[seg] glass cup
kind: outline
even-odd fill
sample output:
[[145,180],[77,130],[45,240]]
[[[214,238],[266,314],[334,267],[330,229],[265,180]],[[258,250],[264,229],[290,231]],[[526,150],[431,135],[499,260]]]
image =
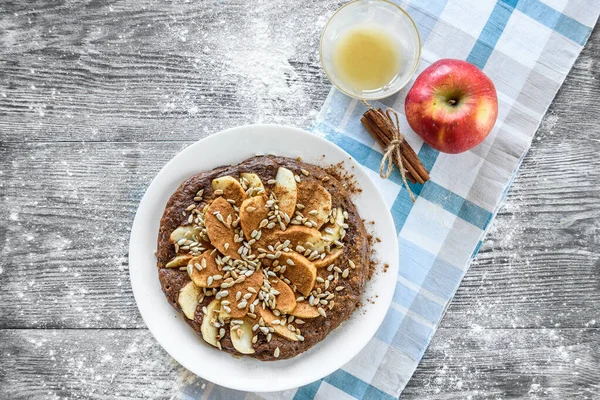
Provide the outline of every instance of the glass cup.
[[[385,0],[355,0],[343,6],[335,12],[324,27],[320,41],[320,60],[325,73],[334,86],[347,95],[362,100],[375,100],[387,97],[399,91],[410,81],[416,70],[419,62],[421,49],[420,38],[416,25],[408,13],[392,2]],[[389,84],[375,90],[357,90],[344,83],[336,73],[333,63],[333,54],[337,40],[350,29],[366,24],[375,26],[383,30],[391,36],[398,47],[401,57],[399,68],[396,75]]]

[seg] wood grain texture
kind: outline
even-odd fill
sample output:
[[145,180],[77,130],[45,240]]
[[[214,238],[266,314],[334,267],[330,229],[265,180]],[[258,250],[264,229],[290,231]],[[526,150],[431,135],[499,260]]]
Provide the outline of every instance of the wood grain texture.
[[[317,38],[325,19],[343,2],[226,1],[143,1],[67,1],[1,2],[0,13],[0,398],[175,398],[189,391],[201,393],[201,382],[169,358],[148,333],[133,301],[127,269],[128,235],[137,205],[152,178],[171,157],[195,140],[225,128],[252,122],[273,122],[307,127],[330,88],[318,65]],[[424,358],[405,392],[403,398],[600,398],[600,231],[600,105],[600,31],[597,27],[545,118],[515,182],[477,258],[467,274]],[[208,386],[215,399],[219,391]]]
[[[171,359],[155,342],[147,330],[106,330],[0,330],[0,375],[4,384],[0,386],[0,398],[15,400],[37,398],[47,398],[142,399],[186,399],[185,394],[200,398],[200,394],[206,391],[214,398],[227,399],[209,383],[202,389],[203,380],[196,377]],[[405,392],[405,398],[454,399],[488,399],[530,397],[573,398],[594,398],[600,390],[600,372],[597,367],[600,351],[600,332],[596,329],[518,329],[470,330],[441,328]]]
[[193,140],[232,126],[265,121],[305,126],[312,120],[311,111],[319,109],[330,87],[320,69],[317,50],[320,31],[325,19],[342,2],[260,2],[230,1],[226,4],[213,0],[196,4],[182,1],[52,2],[4,2],[6,12],[0,22],[0,141],[30,141],[91,140],[98,141]]
[[[139,328],[143,326],[132,297],[127,270],[128,237],[136,207],[150,181],[165,163],[188,144],[179,142],[137,143],[61,143],[6,144],[2,150],[6,155],[0,165],[6,179],[4,190],[6,217],[0,223],[5,235],[2,248],[4,296],[12,301],[0,303],[1,328]],[[475,324],[485,327],[582,327],[597,317],[600,306],[600,278],[593,255],[595,245],[549,249],[546,245],[569,244],[564,224],[550,223],[546,229],[535,228],[536,221],[528,210],[539,201],[533,197],[532,204],[523,206],[524,199],[517,199],[520,212],[511,214],[508,225],[498,224],[488,239],[489,249],[484,249],[461,287],[466,294],[455,298],[442,326],[468,328]],[[582,145],[580,151],[586,152],[590,167],[600,169],[593,147]],[[543,228],[546,218],[565,218],[566,209],[562,208],[539,217],[537,223]],[[595,226],[594,218],[600,218],[600,204],[591,202],[589,210],[591,229]],[[530,229],[535,229],[536,242],[527,244]],[[585,228],[585,221],[575,223]],[[56,154],[62,155],[57,163]],[[521,228],[505,228],[510,225]]]

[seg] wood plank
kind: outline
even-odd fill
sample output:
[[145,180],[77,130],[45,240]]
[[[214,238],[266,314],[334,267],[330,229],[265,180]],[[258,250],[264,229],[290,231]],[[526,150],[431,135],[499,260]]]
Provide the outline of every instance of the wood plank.
[[[166,162],[187,144],[179,142],[132,143],[94,143],[5,144],[1,149],[3,178],[2,207],[6,211],[0,222],[4,237],[0,255],[0,283],[5,289],[0,295],[1,327],[143,327],[132,298],[127,271],[128,234],[138,202],[153,177]],[[499,217],[478,259],[465,279],[443,322],[444,327],[470,327],[475,324],[487,327],[584,327],[597,317],[600,306],[600,274],[598,270],[597,251],[600,238],[593,234],[600,212],[600,204],[594,200],[600,186],[598,148],[582,140],[570,139],[571,148],[565,157],[578,157],[580,174],[567,183],[556,173],[554,152],[535,150],[535,162],[528,163],[525,168],[539,180],[520,178],[505,210]]]
[[[443,329],[438,331],[427,354],[405,392],[403,398],[460,399],[471,398],[514,398],[544,396],[556,398],[591,398],[600,396],[600,371],[597,367],[600,344],[600,331],[596,329],[543,329],[537,330],[509,329],[505,330]],[[203,380],[194,376],[169,357],[146,330],[0,330],[0,351],[3,361],[0,365],[0,398],[13,399],[50,398],[55,395],[61,398],[127,399],[184,398],[182,393],[193,394],[196,399],[202,391]],[[214,390],[209,383],[205,390]]]
[[440,328],[436,334],[424,358],[401,398],[456,399],[552,398],[563,399],[586,398],[592,399],[600,396],[600,371],[598,367],[600,329],[448,329]]
[[254,2],[228,1],[226,5],[219,1],[212,0],[199,4],[146,1],[112,4],[106,2],[82,3],[11,2],[3,6],[7,16],[0,20],[0,128],[0,141],[132,140],[194,140],[228,127],[257,122],[274,122],[302,126],[309,125],[331,87],[320,68],[317,46],[325,14],[331,14],[338,4],[329,2],[287,2],[283,0]]

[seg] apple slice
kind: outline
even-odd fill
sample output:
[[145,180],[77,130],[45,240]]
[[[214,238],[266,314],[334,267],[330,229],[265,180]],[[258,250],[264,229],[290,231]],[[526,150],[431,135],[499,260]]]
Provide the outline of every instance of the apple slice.
[[343,249],[341,248],[337,248],[331,251],[331,253],[326,255],[323,259],[319,258],[318,259],[313,261],[314,267],[319,268],[326,267],[330,265],[342,254],[343,254]]
[[294,333],[287,328],[288,327],[283,325],[272,323],[276,320],[279,320],[272,312],[271,310],[263,308],[263,305],[258,306],[259,313],[267,325],[273,328],[276,333],[285,338],[292,341],[298,341],[298,339]]
[[170,238],[170,242],[174,244],[178,242],[183,239],[195,241],[199,241],[201,239],[200,234],[201,229],[192,227],[193,226],[181,226],[177,228],[171,233]]
[[253,189],[246,192],[249,196],[259,196],[264,194],[265,190],[262,181],[258,175],[253,173],[241,173],[239,178],[245,179],[248,183],[248,189]]
[[285,272],[283,274],[286,278],[290,280],[295,287],[297,291],[306,296],[309,295],[315,284],[317,271],[313,263],[303,256],[294,252],[289,252],[285,253],[282,253],[279,259],[279,263],[286,266]]
[[[183,239],[197,242],[205,249],[212,249],[213,247],[207,239],[206,236],[201,235],[202,230],[200,227],[187,225],[188,226],[181,226],[175,229],[171,234],[169,239],[172,244],[176,244]],[[204,218],[204,213],[202,213],[202,218]]]
[[184,314],[188,319],[193,320],[195,315],[196,308],[198,304],[198,299],[202,291],[192,282],[188,282],[180,291],[178,298],[178,302]]
[[[337,208],[335,220],[333,224],[327,224],[325,229],[322,230],[322,237],[321,237],[323,241],[330,244],[337,240],[341,239],[341,234],[342,224],[344,224],[344,220],[343,211],[341,208]],[[328,227],[331,231],[325,231]]]
[[245,199],[240,208],[240,222],[244,235],[247,240],[251,239],[252,231],[259,229],[260,222],[266,218],[269,211],[265,206],[267,200],[265,196],[256,196]]
[[192,257],[190,254],[183,254],[185,255],[180,255],[175,257],[171,260],[164,266],[167,268],[173,268],[182,266],[187,265],[187,264]]
[[231,325],[230,330],[230,335],[232,343],[234,347],[239,353],[244,354],[252,354],[256,351],[253,349],[252,342],[253,333],[252,330],[252,324],[245,319],[242,325]]
[[298,302],[296,306],[289,314],[294,316],[298,318],[309,319],[319,317],[320,315],[316,307],[311,306],[307,301],[301,301],[303,302]]
[[231,199],[235,201],[235,205],[239,207],[243,201],[247,198],[247,196],[239,181],[234,178],[230,176],[225,176],[214,179],[211,184],[213,190],[215,191],[219,190],[222,191],[222,196],[226,199]]
[[[241,244],[235,242],[235,232],[229,221],[235,218],[233,206],[222,197],[217,197],[208,207],[205,217],[205,223],[208,236],[213,246],[218,249],[220,253],[235,259],[242,259],[237,252]],[[218,215],[222,216],[219,219]]]
[[321,185],[314,181],[304,181],[298,185],[298,196],[297,203],[304,204],[303,215],[311,221],[316,224],[315,228],[320,229],[323,224],[328,220],[332,207],[332,198],[330,193]]
[[273,190],[279,201],[278,203],[280,211],[285,212],[290,218],[293,217],[297,199],[297,187],[293,172],[283,167],[279,167],[275,179],[275,184]]
[[[249,286],[253,288],[255,292],[258,292],[263,283],[263,275],[262,271],[255,271],[251,276],[247,277],[244,281],[226,289],[228,294],[220,300],[227,301],[231,311],[229,312],[223,307],[221,307],[220,316],[223,320],[230,318],[237,319],[241,319],[245,317],[248,312],[249,306],[257,298],[257,293],[253,293],[248,290]],[[244,304],[243,302],[245,297],[248,297],[245,300],[245,306],[239,308],[240,303]],[[240,292],[240,299],[236,301],[237,292]]]
[[290,248],[295,250],[298,245],[305,247],[307,241],[308,242],[315,245],[321,242],[321,233],[315,229],[300,225],[291,225],[284,231],[278,231],[274,232],[274,240],[282,243],[289,239],[290,243]]
[[277,278],[271,278],[270,283],[273,288],[279,292],[279,295],[276,296],[276,309],[284,313],[288,313],[293,310],[296,306],[296,297],[291,289],[288,284],[281,280]]
[[[209,285],[209,277],[216,275],[222,275],[222,272],[218,268],[215,258],[211,254],[211,250],[208,250],[200,255],[193,258],[189,261],[187,270],[188,274],[196,286],[204,288],[216,288],[220,286],[221,280],[212,281]],[[202,267],[201,271],[194,265],[199,264]]]
[[214,314],[219,311],[220,301],[215,299],[214,299],[207,305],[207,314],[203,316],[201,327],[201,331],[202,337],[205,341],[213,346],[218,347],[218,340],[219,329],[211,324],[215,319]]

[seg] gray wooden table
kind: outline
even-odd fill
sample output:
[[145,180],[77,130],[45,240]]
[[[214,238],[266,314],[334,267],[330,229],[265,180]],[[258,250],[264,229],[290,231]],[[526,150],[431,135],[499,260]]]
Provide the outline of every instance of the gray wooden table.
[[[256,122],[271,122],[307,127],[325,98],[330,87],[318,64],[317,41],[323,22],[341,2],[231,1],[4,1],[0,3],[0,399],[63,398],[171,398],[185,387],[203,384],[169,357],[147,331],[134,302],[128,278],[128,235],[138,203],[150,180],[170,158],[192,142],[227,127]],[[494,226],[453,301],[424,358],[404,394],[404,398],[600,398],[600,32],[597,28],[548,112]]]

